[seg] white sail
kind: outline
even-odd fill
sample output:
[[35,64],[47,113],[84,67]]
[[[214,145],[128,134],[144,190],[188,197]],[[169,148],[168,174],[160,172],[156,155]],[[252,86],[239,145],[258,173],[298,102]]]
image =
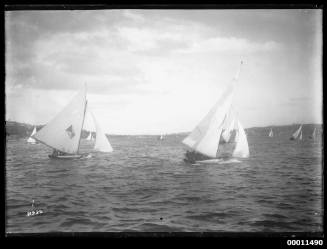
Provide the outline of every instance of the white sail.
[[299,140],[302,140],[302,129],[299,137]]
[[79,92],[67,106],[56,116],[33,136],[37,140],[53,148],[66,153],[73,154],[78,153],[82,128],[84,120],[86,104],[86,89],[82,90],[84,91]]
[[314,128],[314,130],[311,137],[313,139],[317,138],[316,137],[316,128]]
[[273,137],[273,133],[272,128],[269,133],[269,137]]
[[249,150],[247,138],[244,130],[240,122],[238,120],[238,134],[236,142],[236,146],[233,152],[233,157],[238,157],[245,158],[249,157]]
[[209,112],[196,127],[191,133],[190,135],[183,140],[184,144],[201,153],[210,157],[216,157],[217,151],[222,130],[222,126],[227,113],[230,108],[232,103],[233,93],[233,86],[231,83],[223,93],[221,97]]
[[103,132],[96,119],[92,112],[89,110],[88,110],[91,114],[93,118],[96,128],[96,136],[94,148],[95,150],[103,152],[111,152],[114,150],[109,142],[108,138],[106,136]]
[[34,127],[32,134],[30,136],[27,141],[29,143],[34,143],[32,144],[36,143],[36,140],[31,136],[34,136],[36,132],[36,127]]
[[85,139],[88,140],[92,140],[92,132],[89,132],[89,134],[87,138]]
[[293,133],[292,137],[293,139],[297,139],[300,134],[300,133],[302,129],[302,124],[298,129],[298,130]]
[[223,138],[225,142],[229,142],[231,136],[231,132],[234,130],[235,120],[236,119],[233,119],[227,129],[225,129],[222,133],[222,138]]

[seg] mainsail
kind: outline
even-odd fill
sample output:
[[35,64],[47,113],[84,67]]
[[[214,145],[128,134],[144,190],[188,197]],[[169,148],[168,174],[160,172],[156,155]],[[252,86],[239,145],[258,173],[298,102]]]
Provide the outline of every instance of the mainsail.
[[271,129],[268,136],[271,137],[273,137],[273,133],[272,129]]
[[92,112],[88,109],[88,112],[92,115],[96,128],[96,139],[94,147],[94,149],[103,152],[112,152],[113,150],[111,144],[110,144],[108,139],[104,133],[99,125],[99,124],[95,118],[95,117]]
[[221,97],[209,112],[195,128],[190,135],[186,137],[183,141],[184,144],[190,147],[196,151],[213,158],[216,157],[217,151],[222,130],[222,125],[225,118],[232,104],[233,94],[233,86],[234,85],[230,84],[223,93]]
[[31,136],[34,136],[36,132],[36,127],[34,127],[32,134],[30,136],[27,141],[28,143],[32,143],[32,144],[36,143],[36,140]]
[[70,103],[56,116],[33,136],[33,138],[57,150],[70,154],[74,154],[78,153],[81,134],[82,129],[84,120],[86,104],[86,88],[76,95]]
[[300,138],[298,139],[302,140],[302,124],[293,134],[291,137],[291,139],[295,139]]

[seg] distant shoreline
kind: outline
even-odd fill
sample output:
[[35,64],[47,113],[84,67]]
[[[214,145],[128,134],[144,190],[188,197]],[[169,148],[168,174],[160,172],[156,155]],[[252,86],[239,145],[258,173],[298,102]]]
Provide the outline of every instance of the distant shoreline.
[[[21,138],[25,137],[29,137],[31,133],[34,128],[34,125],[12,121],[6,121],[6,135]],[[244,129],[248,132],[254,131],[263,132],[267,130],[268,129],[280,129],[284,130],[285,129],[292,129],[296,126],[302,125],[304,130],[307,128],[313,128],[315,127],[321,129],[323,124],[291,124],[287,125],[275,125],[260,127],[252,127]],[[192,131],[188,131],[189,132],[166,133],[168,134],[162,133],[164,134],[105,134],[108,136],[158,136],[162,135],[167,136],[180,136],[189,134]],[[82,134],[82,138],[86,138],[88,136],[89,132],[90,131],[83,130]],[[35,125],[37,129],[37,130],[41,129],[44,125]]]

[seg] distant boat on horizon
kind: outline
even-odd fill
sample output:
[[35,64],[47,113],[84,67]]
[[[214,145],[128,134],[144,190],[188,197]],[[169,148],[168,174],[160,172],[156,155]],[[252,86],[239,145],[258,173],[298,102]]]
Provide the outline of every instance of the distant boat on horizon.
[[37,143],[36,140],[31,136],[34,136],[36,133],[36,128],[34,125],[34,128],[30,136],[27,140],[28,143],[32,144],[36,144]]
[[309,138],[315,140],[316,138],[316,128],[314,128],[314,130],[311,136],[309,136]]
[[268,135],[269,137],[273,137],[273,132],[271,128],[270,131]]
[[213,163],[228,162],[224,159],[246,158],[249,157],[249,148],[246,134],[242,125],[234,111],[232,106],[234,93],[234,82],[239,78],[240,69],[239,69],[231,84],[229,84],[216,103],[209,112],[186,138],[181,142],[191,148],[194,151],[187,151],[184,161],[192,163]]
[[290,138],[290,140],[302,140],[302,125],[300,125],[300,127],[294,132]]
[[94,150],[105,152],[112,152],[113,150],[109,141],[99,125],[93,114],[90,110],[87,104],[86,93],[86,85],[83,90],[79,92],[67,106],[49,122],[33,136],[34,139],[53,149],[53,154],[49,155],[50,158],[65,159],[75,159],[88,157],[90,153],[79,154],[81,135],[86,112],[91,114],[96,127],[96,139],[94,147]]
[[161,140],[165,139],[164,138],[164,135],[161,134],[158,139]]

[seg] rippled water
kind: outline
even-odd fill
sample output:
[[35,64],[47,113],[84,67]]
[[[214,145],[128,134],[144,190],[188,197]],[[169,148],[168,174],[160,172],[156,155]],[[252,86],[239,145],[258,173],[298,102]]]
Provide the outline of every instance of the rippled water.
[[[6,231],[11,233],[67,231],[71,232],[164,231],[175,232],[184,231],[200,232],[205,231],[228,232],[322,232],[323,199],[322,188],[322,162],[321,143],[315,143],[311,140],[291,141],[282,136],[271,138],[253,135],[248,137],[251,157],[241,163],[202,165],[190,165],[183,162],[183,155],[186,149],[181,142],[184,137],[172,135],[161,141],[153,136],[111,136],[110,141],[115,151],[109,154],[93,153],[93,158],[82,160],[50,160],[47,155],[51,152],[45,145],[28,145],[25,140],[7,140],[6,179]],[[25,213],[30,210],[32,198],[38,207],[44,210],[44,214],[28,218]],[[91,148],[92,144],[83,141],[83,150]]]

